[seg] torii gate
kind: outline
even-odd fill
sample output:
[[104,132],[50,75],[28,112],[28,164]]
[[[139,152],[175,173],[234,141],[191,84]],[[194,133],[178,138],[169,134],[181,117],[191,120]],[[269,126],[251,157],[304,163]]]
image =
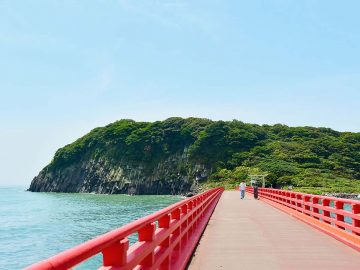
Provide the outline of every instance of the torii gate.
[[265,177],[268,175],[264,174],[259,175],[261,174],[257,175],[248,175],[250,176],[250,180],[251,186],[259,180],[262,181],[262,187],[265,187]]

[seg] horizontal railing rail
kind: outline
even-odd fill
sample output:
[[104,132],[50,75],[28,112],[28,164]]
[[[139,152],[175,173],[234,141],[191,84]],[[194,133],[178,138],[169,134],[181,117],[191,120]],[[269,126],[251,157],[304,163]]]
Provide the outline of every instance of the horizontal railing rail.
[[[184,269],[189,261],[203,231],[224,189],[222,188],[215,188],[179,202],[161,210],[93,239],[45,260],[25,268],[27,270],[59,270],[70,269],[90,258],[98,254],[102,253],[103,261],[103,266],[98,269],[104,270],[143,269]],[[138,241],[131,245],[129,243],[128,237],[134,233],[138,233]]]
[[[268,199],[295,210],[313,218],[334,226],[340,229],[359,236],[360,234],[360,201],[327,196],[323,196],[303,193],[277,189],[265,188],[259,188],[258,193],[259,197]],[[253,193],[253,187],[247,187],[246,191]]]

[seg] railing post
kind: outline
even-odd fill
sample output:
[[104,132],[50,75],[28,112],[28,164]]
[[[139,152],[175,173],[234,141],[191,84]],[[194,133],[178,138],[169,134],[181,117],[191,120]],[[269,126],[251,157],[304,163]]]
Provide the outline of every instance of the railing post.
[[[138,235],[138,239],[139,241],[143,241],[150,242],[154,240],[156,226],[155,223],[151,223],[146,225],[144,225],[146,226],[139,230]],[[144,266],[152,266],[154,262],[154,252],[152,251],[140,264]]]
[[[166,229],[170,227],[170,222],[171,218],[170,214],[166,214],[165,216],[161,217],[158,221],[158,227]],[[170,237],[168,237],[159,245],[162,247],[168,247],[170,244]]]
[[[192,228],[192,230],[195,230],[198,221],[197,220],[197,211],[198,210],[193,210],[192,215],[192,220],[194,220]],[[193,204],[193,208],[195,209],[197,206],[197,201],[195,198],[192,202]]]
[[202,211],[202,206],[201,199],[199,198],[197,198],[197,205],[199,206],[197,210],[197,217],[198,215],[197,223],[201,222],[200,221],[200,219]]
[[102,251],[103,257],[103,266],[108,266],[119,267],[124,266],[127,262],[127,251],[129,247],[129,242],[128,238],[125,238],[107,248]]
[[202,218],[203,214],[203,210],[202,212],[204,206],[202,202],[203,201],[203,197],[201,195],[199,198],[200,209],[199,207],[199,213]]
[[[360,214],[360,204],[352,204],[352,213],[357,215]],[[360,220],[356,219],[353,218],[352,221],[354,227],[356,228],[360,228]],[[360,233],[355,232],[351,232],[353,233],[360,236]]]
[[286,192],[287,202],[287,203],[291,205],[291,196],[290,192]]
[[[340,201],[335,201],[335,206],[336,210],[344,210],[344,203]],[[340,214],[337,211],[336,214],[336,220],[342,222],[344,222],[344,216]],[[345,229],[345,228],[339,225],[335,224],[337,228]]]
[[[319,214],[319,209],[317,205],[319,203],[319,199],[315,197],[312,197],[312,212],[318,214]],[[317,216],[313,216],[314,218],[319,219],[319,217]]]
[[306,215],[310,215],[310,207],[311,206],[307,205],[310,201],[310,196],[306,195],[304,195],[303,200],[304,207],[305,211],[303,211]]
[[296,195],[294,193],[290,192],[289,194],[290,196],[290,200],[291,204],[293,207],[292,208],[296,210]]
[[[330,200],[328,199],[323,199],[322,201],[322,205],[325,207],[329,207],[330,205]],[[327,218],[330,218],[330,212],[327,210],[323,210],[323,214],[322,215]],[[325,220],[323,217],[323,221],[326,223],[330,224],[332,222]]]
[[299,194],[296,194],[296,198],[297,202],[296,201],[297,211],[302,212],[303,212],[303,207],[304,209],[303,202],[303,195]]
[[[188,224],[192,222],[193,218],[192,210],[193,208],[193,201],[190,201],[188,204],[188,212],[190,212],[191,213],[188,218]],[[192,234],[193,229],[193,225],[192,227],[191,225],[188,231],[188,235]]]
[[286,191],[281,191],[281,196],[282,196],[281,200],[285,206],[286,202],[287,203],[286,195]]
[[167,214],[165,215],[158,220],[159,229],[160,228],[169,228],[170,224],[171,217],[170,214]]
[[[185,243],[188,239],[188,231],[186,230],[188,225],[188,218],[186,218],[181,225],[181,231],[186,231],[183,236],[181,241],[183,241]],[[186,215],[188,211],[188,204],[184,204],[181,208],[181,215]]]
[[[181,209],[179,208],[175,210],[171,213],[171,215],[172,219],[176,220],[180,220],[181,214]],[[180,236],[181,232],[181,226],[180,226],[173,232],[174,238],[175,239],[176,239]],[[174,250],[178,250],[181,249],[181,238],[178,243],[175,247]]]
[[[158,220],[158,224],[159,228],[163,228],[166,229],[170,227],[170,222],[171,218],[170,214],[166,214],[166,215],[162,217]],[[171,251],[168,256],[164,259],[160,266],[160,269],[169,269],[171,255]],[[170,245],[170,237],[167,237],[160,245],[161,248],[167,249]]]

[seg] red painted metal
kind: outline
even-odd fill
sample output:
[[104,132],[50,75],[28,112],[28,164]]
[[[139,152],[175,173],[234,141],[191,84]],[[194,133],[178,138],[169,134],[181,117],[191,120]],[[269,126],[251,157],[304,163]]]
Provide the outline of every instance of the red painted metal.
[[[222,188],[215,188],[179,202],[161,210],[98,237],[61,253],[50,258],[25,268],[27,270],[60,270],[69,269],[102,252],[103,260],[103,266],[98,269],[103,270],[148,269],[172,269],[176,270],[185,269],[188,263],[204,229],[224,189]],[[138,233],[138,241],[129,247],[128,237],[133,233]]]
[[[284,190],[267,188],[259,188],[259,196],[275,202],[321,221],[353,234],[359,236],[360,234],[360,201],[356,200],[352,200],[333,197],[308,194]],[[247,187],[245,191],[252,193],[253,191],[252,187]],[[348,211],[343,207],[348,204]]]

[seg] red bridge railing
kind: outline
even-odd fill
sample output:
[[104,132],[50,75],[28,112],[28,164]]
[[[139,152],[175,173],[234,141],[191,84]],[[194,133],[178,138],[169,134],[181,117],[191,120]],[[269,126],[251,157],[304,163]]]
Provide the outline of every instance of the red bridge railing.
[[[104,270],[143,269],[172,269],[177,270],[184,269],[189,261],[203,231],[224,189],[222,188],[215,188],[190,198],[181,201],[161,210],[98,237],[31,266],[27,267],[26,270],[58,270],[69,269],[102,252],[103,260],[103,266],[98,269]],[[138,233],[138,241],[129,247],[128,237],[133,233]]]
[[266,198],[286,206],[329,224],[331,224],[343,230],[346,230],[356,235],[360,235],[360,201],[339,198],[335,197],[323,196],[302,193],[283,190],[264,188],[259,188],[259,196]]

